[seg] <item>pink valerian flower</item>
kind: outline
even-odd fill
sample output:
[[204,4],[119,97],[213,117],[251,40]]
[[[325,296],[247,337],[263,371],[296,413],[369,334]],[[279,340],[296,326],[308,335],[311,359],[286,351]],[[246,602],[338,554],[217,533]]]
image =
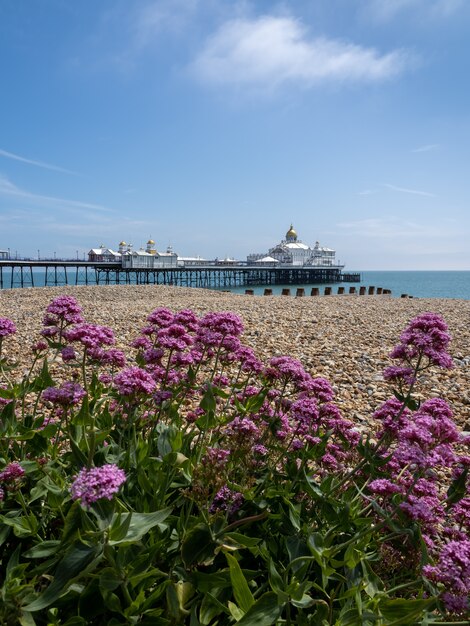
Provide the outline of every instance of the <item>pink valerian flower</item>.
[[49,401],[57,405],[64,407],[70,407],[78,404],[86,394],[85,390],[77,383],[69,382],[65,382],[59,387],[49,387],[42,392],[42,396],[43,400]]
[[126,363],[126,357],[124,353],[120,350],[112,348],[108,350],[104,350],[103,348],[94,348],[88,351],[88,355],[91,360],[101,365],[107,365],[113,368],[122,368]]
[[71,486],[71,496],[73,500],[79,500],[84,506],[88,508],[95,502],[103,498],[111,500],[115,494],[119,491],[120,486],[126,481],[126,476],[124,471],[113,464],[109,464],[100,467],[96,467],[88,469],[83,467],[75,478]]
[[451,508],[452,517],[456,521],[460,528],[466,529],[470,533],[470,496],[461,499]]
[[452,359],[447,352],[447,348],[451,338],[448,332],[448,328],[444,320],[438,314],[427,312],[419,315],[411,321],[400,337],[400,343],[394,348],[390,354],[391,358],[398,359],[409,364],[415,359],[421,356],[426,356],[430,364],[437,365],[444,368],[452,368]]
[[114,379],[114,383],[120,395],[127,397],[139,395],[149,395],[154,392],[156,385],[155,381],[149,373],[139,367],[133,366],[123,370],[116,375]]
[[153,398],[155,402],[158,406],[162,405],[164,402],[172,398],[173,396],[173,392],[168,390],[158,390],[153,394]]
[[230,454],[230,450],[208,447],[205,454],[201,461],[202,465],[207,465],[221,469],[226,465],[229,459]]
[[172,311],[167,308],[158,308],[153,311],[147,318],[150,323],[158,327],[163,328],[170,326],[174,321],[175,316]]
[[460,541],[450,541],[442,548],[436,565],[425,565],[423,568],[423,574],[429,579],[435,582],[442,583],[446,586],[446,591],[450,592],[455,595],[466,596],[470,593],[470,540],[464,539]]
[[19,479],[25,475],[25,471],[22,467],[18,462],[15,461],[8,464],[0,473],[0,481],[7,483],[15,482]]
[[0,342],[2,338],[16,333],[17,329],[13,321],[7,318],[0,317]]
[[405,425],[409,423],[409,417],[411,414],[409,409],[403,407],[403,403],[396,398],[391,398],[381,405],[372,415],[373,418],[382,422],[382,429],[379,433],[378,437],[382,437],[386,434],[396,435]]
[[289,356],[278,356],[270,359],[268,366],[264,371],[264,374],[268,380],[279,380],[284,383],[291,382],[295,384],[300,385],[305,382],[308,375],[305,371],[300,361]]
[[316,398],[321,402],[329,402],[333,399],[334,395],[333,390],[329,381],[325,379],[320,377],[316,378],[311,378],[308,374],[305,380],[298,387],[312,395]]
[[219,336],[219,339],[215,343],[219,343],[222,338],[227,336],[238,337],[243,333],[244,328],[240,317],[232,312],[226,311],[214,312],[208,313],[200,319],[197,331],[198,338],[202,340],[205,344],[204,338],[207,330]]
[[318,403],[315,398],[307,398],[303,397],[293,402],[290,408],[291,415],[300,427],[304,427],[307,432],[309,431],[312,426],[319,427],[319,418],[320,416]]
[[237,436],[243,436],[244,439],[252,438],[257,439],[260,435],[260,430],[252,420],[246,417],[241,418],[237,415],[231,422],[227,424],[225,432],[230,435]]
[[410,367],[398,366],[388,366],[383,372],[383,376],[384,380],[396,383],[398,384],[403,383],[408,386],[410,386],[416,382],[416,378],[415,374],[414,369]]
[[107,327],[85,323],[83,323],[65,331],[64,335],[67,341],[72,342],[78,342],[88,349],[94,349],[99,348],[105,345],[113,345],[115,341],[113,330]]
[[400,504],[400,509],[406,513],[412,520],[420,522],[422,526],[432,534],[433,530],[437,529],[439,521],[443,520],[445,516],[444,510],[440,502],[440,498],[428,496],[417,497],[411,494],[407,496],[406,501]]
[[448,612],[453,614],[467,616],[469,612],[470,608],[469,600],[467,595],[456,595],[448,592],[444,592],[441,597]]
[[31,347],[31,349],[34,354],[37,354],[46,350],[47,350],[48,346],[47,342],[41,340],[34,343]]
[[146,336],[141,335],[132,341],[131,346],[135,348],[142,349],[147,349],[151,347],[152,343],[148,337]]
[[196,314],[192,310],[188,309],[183,310],[179,311],[174,315],[174,321],[179,324],[182,324],[188,331],[193,332],[197,331],[198,325],[198,319]]
[[60,355],[61,353],[62,360],[66,363],[75,360],[77,355],[73,347],[71,346],[67,346],[62,349]]
[[161,360],[164,355],[164,349],[159,348],[148,347],[150,348],[145,349],[142,355],[143,360],[147,364],[160,364]]
[[402,487],[388,479],[377,479],[370,482],[367,487],[372,493],[383,496],[390,496],[396,493],[400,493],[404,490]]
[[243,494],[233,491],[226,486],[223,486],[217,493],[214,498],[208,511],[212,514],[219,512],[226,512],[230,515],[232,515],[242,506],[244,499]]
[[73,296],[62,295],[53,299],[46,309],[47,313],[47,320],[46,325],[51,325],[49,321],[53,320],[54,325],[58,325],[60,321],[66,322],[68,324],[78,324],[83,322],[82,310],[76,299]]
[[234,354],[235,360],[241,364],[242,371],[249,372],[255,374],[259,373],[263,370],[263,365],[261,361],[257,358],[253,350],[249,347],[242,345],[240,345]]
[[192,345],[194,340],[185,327],[181,324],[173,323],[159,330],[157,334],[157,340],[159,345],[167,349],[182,352]]

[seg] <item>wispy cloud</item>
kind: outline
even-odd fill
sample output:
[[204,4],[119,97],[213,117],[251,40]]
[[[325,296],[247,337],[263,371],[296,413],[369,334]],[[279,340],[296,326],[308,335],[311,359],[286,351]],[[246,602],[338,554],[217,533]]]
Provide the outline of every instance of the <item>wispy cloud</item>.
[[302,22],[291,17],[280,17],[267,15],[251,19],[236,19],[225,22],[206,42],[202,50],[191,65],[192,72],[201,80],[208,83],[251,86],[272,89],[285,84],[295,84],[310,87],[321,82],[329,81],[342,82],[368,82],[381,81],[399,75],[416,62],[411,54],[401,49],[383,54],[375,49],[324,37],[310,38]]
[[68,210],[89,209],[95,211],[106,212],[110,212],[113,210],[98,204],[97,204],[73,200],[33,193],[18,187],[5,177],[0,176],[0,195],[8,195],[44,205],[45,202],[49,207],[51,204],[64,210]]
[[[443,232],[442,224],[438,225],[433,223],[423,222],[415,222],[411,220],[407,220],[394,216],[386,216],[388,217],[370,218],[360,220],[346,221],[338,223],[337,227],[343,230],[347,230],[349,234],[358,235],[376,240],[393,241],[395,246],[397,239],[411,239],[417,242],[421,237],[432,238],[442,236]],[[450,220],[445,225],[445,230],[447,234],[455,234],[456,224]]]
[[429,197],[436,197],[435,194],[429,192],[418,190],[400,187],[395,185],[389,184],[384,184],[384,188],[385,187],[393,191],[410,194]]
[[435,150],[439,148],[439,144],[429,144],[418,147],[412,150],[413,153],[416,153],[427,152]]
[[75,175],[79,175],[78,173],[64,168],[41,161],[34,160],[0,149],[0,156],[38,167],[45,169],[68,174]]
[[368,0],[366,4],[366,9],[373,18],[383,21],[392,19],[399,14],[404,12],[413,10],[418,11],[421,19],[424,17],[439,18],[451,16],[464,6],[464,0]]
[[154,41],[156,37],[163,33],[174,32],[180,32],[187,27],[194,15],[200,4],[200,0],[158,0],[160,1],[147,2],[137,7],[132,20],[132,27],[135,45],[138,47],[144,47]]
[[368,189],[358,192],[358,195],[366,196],[371,195],[378,193],[378,190]]

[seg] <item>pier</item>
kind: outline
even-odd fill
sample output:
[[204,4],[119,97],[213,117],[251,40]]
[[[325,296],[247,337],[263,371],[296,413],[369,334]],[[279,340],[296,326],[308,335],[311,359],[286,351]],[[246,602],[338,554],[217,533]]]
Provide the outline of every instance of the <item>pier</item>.
[[[320,267],[308,266],[274,267],[240,264],[227,266],[214,264],[191,266],[140,268],[123,268],[120,263],[61,260],[9,260],[0,260],[0,289],[45,286],[78,285],[86,285],[90,284],[107,285],[157,284],[205,288],[225,288],[264,285],[334,283],[349,282],[360,282],[360,273],[343,273],[339,267]],[[44,285],[36,275],[37,270],[42,271],[44,275]]]

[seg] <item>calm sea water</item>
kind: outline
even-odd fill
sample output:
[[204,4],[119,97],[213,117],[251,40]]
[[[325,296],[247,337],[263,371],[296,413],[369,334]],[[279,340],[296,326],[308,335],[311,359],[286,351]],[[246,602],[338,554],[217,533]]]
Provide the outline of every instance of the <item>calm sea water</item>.
[[[392,297],[399,297],[403,294],[421,298],[445,298],[470,300],[470,271],[365,271],[361,273],[361,283],[353,283],[306,285],[285,285],[271,286],[274,295],[280,295],[283,288],[289,288],[294,296],[297,288],[303,287],[308,296],[312,287],[319,287],[321,294],[326,286],[330,286],[333,293],[337,293],[338,286],[345,286],[345,292],[349,291],[349,286],[355,286],[357,291],[360,286],[380,287],[392,290]],[[44,272],[38,271],[34,273],[34,287],[44,286]],[[3,288],[10,288],[10,278],[5,270],[3,276]],[[255,294],[262,295],[266,286],[253,287]],[[75,278],[75,272],[70,272],[68,279],[70,284],[74,284]],[[230,290],[236,293],[245,293],[246,286]]]
[[[333,294],[337,292],[339,286],[344,286],[346,294],[351,286],[355,286],[357,292],[360,286],[372,286],[392,290],[392,297],[400,297],[403,293],[413,297],[428,298],[445,298],[470,300],[470,271],[362,271],[361,276],[361,282],[357,283],[324,284],[312,285],[287,285],[271,286],[274,295],[280,295],[283,288],[289,288],[294,296],[297,288],[303,287],[308,296],[312,287],[318,287],[322,295],[326,286],[331,286]],[[265,286],[253,287],[255,294],[263,294]],[[245,286],[231,290],[238,293],[244,293]]]

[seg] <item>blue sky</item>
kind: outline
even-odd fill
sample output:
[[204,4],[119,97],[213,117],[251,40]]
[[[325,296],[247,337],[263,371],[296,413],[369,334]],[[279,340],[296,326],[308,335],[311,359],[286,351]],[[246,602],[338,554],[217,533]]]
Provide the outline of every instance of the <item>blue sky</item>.
[[162,251],[169,245],[181,255],[245,258],[248,252],[263,252],[283,238],[292,221],[302,241],[333,247],[348,269],[470,269],[470,82],[468,77],[470,4],[467,0],[239,0],[34,0],[1,0],[0,5],[0,247],[18,255],[75,257],[102,243],[114,249],[122,239],[140,248],[151,236]]

